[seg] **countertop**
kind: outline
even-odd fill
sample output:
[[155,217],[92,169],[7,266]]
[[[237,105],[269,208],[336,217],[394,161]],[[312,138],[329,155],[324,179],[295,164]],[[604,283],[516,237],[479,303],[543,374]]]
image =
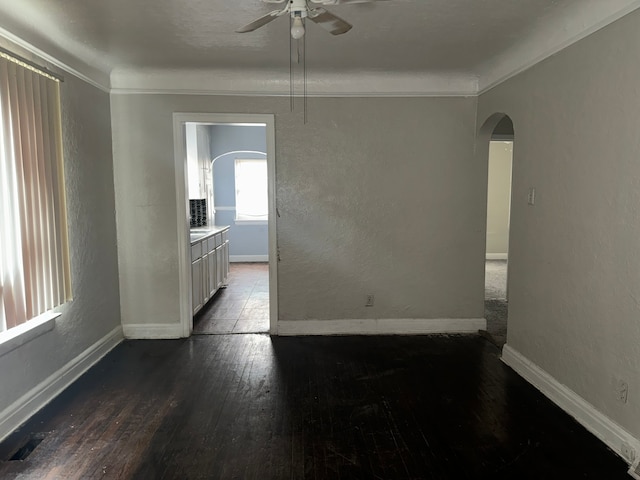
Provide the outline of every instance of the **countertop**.
[[228,230],[231,226],[219,226],[207,226],[192,228],[190,230],[190,241],[192,245],[197,242],[221,232]]

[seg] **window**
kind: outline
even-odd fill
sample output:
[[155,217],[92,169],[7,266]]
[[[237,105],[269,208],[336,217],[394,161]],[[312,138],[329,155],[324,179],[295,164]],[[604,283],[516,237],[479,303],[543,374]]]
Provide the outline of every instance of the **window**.
[[62,304],[71,299],[71,289],[66,214],[61,133],[59,82],[56,78],[0,51],[0,332],[16,327]]
[[268,196],[267,163],[267,159],[235,159],[235,166],[236,210],[236,221],[259,221],[263,222],[268,220]]

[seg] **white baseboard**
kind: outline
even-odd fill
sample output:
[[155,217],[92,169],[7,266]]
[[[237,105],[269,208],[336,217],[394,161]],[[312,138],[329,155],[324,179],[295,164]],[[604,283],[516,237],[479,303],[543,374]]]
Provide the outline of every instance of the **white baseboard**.
[[480,330],[486,329],[486,320],[482,318],[473,318],[469,319],[363,319],[341,320],[312,320],[290,321],[277,321],[277,334],[283,336],[339,335],[408,335],[454,333],[476,333]]
[[118,326],[61,368],[21,397],[0,413],[0,441],[6,437],[56,397],[123,340],[122,328]]
[[124,337],[128,339],[175,339],[184,337],[184,332],[182,324],[177,323],[175,324],[124,324],[122,328],[123,328]]
[[508,253],[486,253],[486,260],[508,260]]
[[230,263],[252,263],[259,262],[261,263],[269,261],[269,255],[230,255],[229,259]]
[[634,452],[636,458],[640,453],[640,440],[635,438],[622,427],[606,416],[569,388],[559,382],[545,371],[508,345],[504,345],[502,353],[502,361],[509,366],[588,430],[629,463],[634,459],[623,456],[622,450],[623,444],[627,444]]

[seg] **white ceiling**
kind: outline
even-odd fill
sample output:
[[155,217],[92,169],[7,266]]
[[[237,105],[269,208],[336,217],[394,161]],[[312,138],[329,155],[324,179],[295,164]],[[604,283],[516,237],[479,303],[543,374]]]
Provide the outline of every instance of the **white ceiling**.
[[[354,28],[343,36],[332,36],[313,23],[307,26],[307,64],[311,91],[319,93],[380,94],[472,94],[485,89],[639,7],[640,0],[392,0],[370,4],[330,6],[326,8],[353,24]],[[280,18],[253,33],[237,34],[233,30],[282,5],[265,4],[258,0],[0,0],[0,35],[16,40],[15,36],[106,87],[124,90],[170,89],[278,93],[288,91],[289,65],[289,26],[286,18]]]

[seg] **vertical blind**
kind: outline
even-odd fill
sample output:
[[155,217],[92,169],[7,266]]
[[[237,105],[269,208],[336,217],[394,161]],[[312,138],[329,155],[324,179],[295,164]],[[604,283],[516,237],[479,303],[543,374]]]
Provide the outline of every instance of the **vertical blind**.
[[71,289],[61,133],[59,82],[24,63],[16,61],[0,52],[0,332],[21,324],[70,300]]

